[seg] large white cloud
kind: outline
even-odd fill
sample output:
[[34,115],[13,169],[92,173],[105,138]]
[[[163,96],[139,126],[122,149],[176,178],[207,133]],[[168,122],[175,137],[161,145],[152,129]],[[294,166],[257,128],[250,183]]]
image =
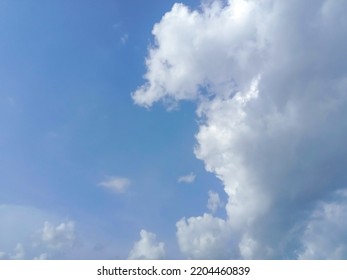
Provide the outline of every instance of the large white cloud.
[[[177,223],[177,235],[181,251],[190,258],[213,258],[227,255],[238,258],[347,258],[343,245],[345,241],[341,233],[333,232],[334,242],[325,242],[317,237],[313,243],[308,240],[323,222],[316,220],[315,213],[325,213],[326,207],[336,205],[327,199],[347,187],[347,149],[345,144],[347,139],[347,72],[345,68],[347,61],[347,22],[346,18],[347,6],[341,1],[327,0],[313,1],[233,0],[224,5],[218,1],[211,1],[198,11],[192,11],[182,4],[176,4],[153,29],[155,44],[150,50],[146,62],[148,70],[145,76],[147,82],[133,93],[133,99],[138,105],[149,106],[159,100],[174,102],[181,100],[197,100],[197,115],[203,120],[197,135],[196,157],[204,161],[207,170],[212,172],[223,181],[228,199],[226,207],[227,216],[225,220],[205,214],[200,217],[192,217]],[[338,203],[340,211],[333,211],[333,215],[339,215],[346,218],[345,200]],[[320,254],[313,253],[320,244],[326,247]],[[209,234],[212,241],[205,242],[204,234]],[[321,220],[329,221],[333,220],[322,215]]]
[[163,242],[157,242],[156,239],[156,235],[153,233],[149,232],[145,230],[141,230],[140,233],[140,240],[136,242],[135,243],[132,249],[129,254],[129,259],[163,259],[165,255],[165,247]]

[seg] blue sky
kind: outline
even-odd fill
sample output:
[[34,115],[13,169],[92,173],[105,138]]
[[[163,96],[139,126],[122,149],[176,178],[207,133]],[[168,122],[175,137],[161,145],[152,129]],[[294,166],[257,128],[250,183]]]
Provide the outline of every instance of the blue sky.
[[[0,48],[1,62],[1,165],[1,204],[34,207],[65,220],[70,219],[76,221],[76,227],[89,227],[97,232],[99,240],[105,238],[114,244],[114,254],[124,258],[139,235],[141,229],[146,228],[157,232],[173,244],[175,223],[181,216],[197,214],[203,209],[207,193],[200,193],[211,185],[219,185],[218,181],[204,171],[202,163],[195,158],[193,152],[194,134],[197,130],[193,104],[182,104],[178,110],[168,113],[162,105],[148,111],[135,105],[130,95],[142,82],[142,75],[145,70],[144,59],[151,40],[151,28],[172,5],[172,1],[133,2],[125,1],[105,1],[102,5],[95,1],[55,1],[48,4],[44,1],[28,1],[24,2],[2,1],[0,30],[3,42]],[[100,187],[98,183],[112,176],[129,178],[132,186],[126,194],[115,194]],[[191,172],[200,174],[192,185],[178,184],[176,179]],[[1,251],[16,246],[1,239]],[[21,223],[22,216],[16,222]]]
[[[337,1],[293,1],[289,4],[271,0],[187,1],[177,5],[174,1],[59,1],[5,1],[0,2],[0,259],[40,258],[57,259],[195,258],[199,259],[234,258],[256,259],[299,258],[341,259],[347,257],[346,236],[347,232],[346,151],[346,106],[347,75],[345,69],[347,41],[343,38],[347,27],[343,11],[347,9]],[[335,230],[325,233],[327,227]]]

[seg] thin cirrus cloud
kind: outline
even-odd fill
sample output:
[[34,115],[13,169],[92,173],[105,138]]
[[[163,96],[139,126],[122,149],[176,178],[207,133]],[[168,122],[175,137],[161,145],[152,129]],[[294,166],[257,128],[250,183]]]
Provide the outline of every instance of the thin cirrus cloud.
[[110,177],[103,181],[99,183],[99,186],[110,190],[116,193],[123,193],[130,187],[131,183],[131,182],[128,178],[120,177],[116,177],[112,176],[114,177]]
[[[205,164],[206,170],[215,174],[222,182],[228,199],[225,208],[227,219],[204,213],[196,217],[184,218],[176,223],[178,244],[183,255],[189,258],[243,258],[247,259],[318,258],[345,259],[347,255],[345,240],[347,225],[338,221],[347,220],[345,192],[347,184],[345,168],[347,161],[347,122],[347,74],[345,68],[347,61],[346,19],[347,7],[340,1],[280,1],[266,0],[258,1],[236,0],[225,3],[218,1],[205,2],[200,10],[191,10],[183,4],[175,4],[153,28],[155,43],[150,49],[146,60],[147,71],[144,77],[147,81],[131,94],[135,103],[148,108],[158,101],[168,101],[192,100],[196,102],[196,113],[201,120],[196,138],[195,156]],[[334,231],[321,230],[327,225],[333,226]]]

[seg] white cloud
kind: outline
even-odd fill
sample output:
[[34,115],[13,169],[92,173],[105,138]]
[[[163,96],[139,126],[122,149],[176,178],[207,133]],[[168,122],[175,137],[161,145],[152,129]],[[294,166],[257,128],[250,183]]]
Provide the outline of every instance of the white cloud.
[[[258,62],[261,58],[259,47],[253,42],[258,27],[248,21],[236,19],[239,12],[232,7],[224,9],[219,2],[214,1],[211,6],[206,5],[203,12],[191,11],[182,4],[175,4],[170,12],[166,13],[161,22],[155,25],[153,31],[155,38],[155,47],[150,49],[146,62],[148,70],[145,76],[148,82],[139,88],[133,94],[134,101],[139,105],[150,106],[161,99],[166,100],[192,100],[201,97],[202,87],[228,95],[236,80],[246,82],[258,73]],[[242,5],[234,4],[244,15],[253,18],[255,4],[251,1],[243,1]],[[253,63],[253,67],[248,67],[249,60]]]
[[210,190],[208,193],[208,199],[207,208],[213,213],[215,213],[218,209],[219,208],[223,206],[223,204],[220,199],[219,194]]
[[[346,18],[347,6],[338,1],[311,1],[233,0],[224,5],[217,0],[204,5],[202,11],[192,11],[182,4],[176,4],[153,29],[155,44],[150,50],[146,62],[148,70],[145,76],[147,82],[132,94],[135,103],[147,107],[160,100],[176,102],[180,100],[197,100],[197,113],[201,120],[195,151],[196,156],[204,162],[206,169],[222,180],[228,199],[226,206],[227,218],[223,220],[206,214],[181,220],[177,225],[177,235],[181,250],[189,258],[212,258],[220,255],[241,258],[296,258],[301,248],[306,248],[299,257],[314,256],[321,258],[347,258],[344,248],[336,253],[330,253],[343,238],[339,235],[334,243],[324,243],[323,239],[316,238],[313,245],[301,235],[313,236],[323,222],[316,220],[314,213],[325,213],[319,205],[336,205],[326,201],[328,197],[347,186],[346,164],[347,116],[347,74],[344,66],[347,62]],[[315,253],[320,244],[326,249],[320,254]],[[332,211],[334,216],[340,214],[347,220],[345,212]],[[347,202],[342,200],[338,206],[344,208]],[[321,220],[327,221],[326,214],[321,214]]]
[[231,241],[229,227],[225,220],[213,216],[209,214],[204,214],[203,216],[193,217],[186,219],[184,218],[177,222],[176,226],[177,228],[177,236],[178,242],[181,252],[189,258],[196,259],[222,259],[227,257],[231,252]]
[[120,177],[108,177],[107,180],[100,182],[99,185],[112,191],[119,193],[124,193],[128,188],[131,184],[130,180],[126,178]]
[[46,221],[42,230],[41,235],[42,241],[44,245],[51,249],[60,250],[67,247],[71,247],[73,244],[75,240],[75,227],[74,222],[70,221],[64,222],[57,225],[56,226]]
[[191,172],[192,173],[179,177],[177,181],[180,183],[193,183],[195,181],[196,177],[196,175],[195,174]]
[[141,230],[140,233],[140,240],[136,242],[135,243],[132,249],[129,254],[129,259],[163,259],[165,255],[164,243],[156,241],[156,235],[152,233],[145,230]]
[[[100,259],[111,259],[125,257],[127,254],[125,246],[120,250],[121,244],[110,235],[97,226],[93,222],[89,224],[78,222],[78,229],[75,221],[65,219],[52,213],[34,207],[18,205],[0,205],[0,259]],[[98,243],[99,249],[96,248]]]

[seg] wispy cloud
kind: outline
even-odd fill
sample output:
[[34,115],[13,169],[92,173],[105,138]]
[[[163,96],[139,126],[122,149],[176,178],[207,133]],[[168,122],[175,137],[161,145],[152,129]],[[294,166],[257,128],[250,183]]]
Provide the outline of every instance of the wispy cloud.
[[131,182],[129,179],[122,177],[114,177],[112,176],[103,181],[99,183],[99,186],[109,189],[117,193],[124,193],[128,188],[131,184]]
[[195,175],[192,171],[191,173],[183,176],[179,177],[177,181],[180,183],[188,183],[186,184],[192,183],[194,182],[196,178],[196,173]]
[[207,208],[212,212],[210,213],[215,213],[217,210],[223,206],[223,204],[220,199],[219,194],[210,190],[208,193],[209,197],[208,199]]
[[121,42],[124,46],[127,42],[129,37],[128,34],[124,34],[120,39]]

